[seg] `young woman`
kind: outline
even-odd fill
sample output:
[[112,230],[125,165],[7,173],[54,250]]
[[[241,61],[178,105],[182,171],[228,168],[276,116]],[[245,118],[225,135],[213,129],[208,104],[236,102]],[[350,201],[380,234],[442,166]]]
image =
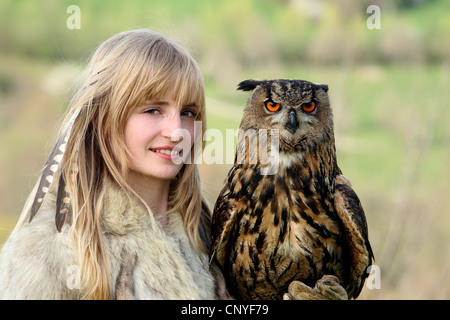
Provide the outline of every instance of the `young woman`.
[[[103,43],[95,52],[89,64],[84,84],[74,97],[59,140],[48,161],[42,177],[28,199],[19,222],[2,249],[0,257],[0,299],[102,299],[125,298],[148,299],[210,299],[226,297],[222,276],[214,266],[210,269],[208,258],[210,212],[201,195],[198,169],[192,160],[195,139],[201,139],[206,127],[203,77],[197,64],[184,48],[174,41],[150,30],[135,30],[118,34]],[[203,132],[194,132],[194,121],[201,121]]]

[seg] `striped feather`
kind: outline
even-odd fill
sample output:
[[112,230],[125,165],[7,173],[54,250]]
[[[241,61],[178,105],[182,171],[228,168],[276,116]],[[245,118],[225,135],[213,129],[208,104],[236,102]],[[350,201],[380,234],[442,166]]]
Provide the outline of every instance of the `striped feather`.
[[70,196],[67,190],[65,181],[64,174],[61,174],[59,179],[56,204],[56,209],[55,222],[58,232],[61,232],[63,226],[65,222],[70,209]]
[[[69,138],[73,124],[81,109],[78,109],[72,116],[63,133],[59,138],[52,150],[45,164],[44,169],[39,182],[35,197],[32,204],[29,218],[29,222],[31,222],[39,210],[46,195],[55,178],[56,173],[58,171],[65,152],[67,142]],[[60,231],[65,220],[59,217],[60,213],[69,206],[69,195],[65,190],[65,182],[63,177],[60,177],[59,182],[56,210],[56,224],[59,232]]]

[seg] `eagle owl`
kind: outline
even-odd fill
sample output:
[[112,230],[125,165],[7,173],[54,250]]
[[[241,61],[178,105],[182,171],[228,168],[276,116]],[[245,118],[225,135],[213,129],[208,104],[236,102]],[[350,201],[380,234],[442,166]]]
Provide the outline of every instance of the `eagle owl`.
[[[350,183],[343,175],[337,164],[334,137],[332,112],[327,93],[329,87],[301,80],[245,80],[238,85],[238,90],[252,91],[243,114],[234,166],[230,170],[215,205],[213,213],[211,261],[215,261],[223,271],[230,293],[239,299],[281,299],[292,282],[312,287],[324,277],[335,276],[350,298],[356,298],[361,291],[366,275],[366,269],[372,262],[373,254],[368,238],[368,231],[364,212],[359,200]],[[277,162],[271,171],[265,170],[270,159]]]

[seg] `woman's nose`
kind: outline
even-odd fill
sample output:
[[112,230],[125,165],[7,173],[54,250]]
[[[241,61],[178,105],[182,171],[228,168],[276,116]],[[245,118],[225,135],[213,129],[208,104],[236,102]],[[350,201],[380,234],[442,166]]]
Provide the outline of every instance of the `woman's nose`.
[[176,141],[180,140],[180,136],[179,132],[182,127],[181,124],[181,118],[180,114],[176,114],[167,117],[162,125],[162,135],[165,137],[170,138],[174,141]]

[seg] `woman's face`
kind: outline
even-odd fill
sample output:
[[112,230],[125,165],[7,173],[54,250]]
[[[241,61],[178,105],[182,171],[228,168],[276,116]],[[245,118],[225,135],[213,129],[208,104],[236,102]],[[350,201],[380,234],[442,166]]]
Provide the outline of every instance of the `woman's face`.
[[[188,152],[183,152],[182,150],[191,150],[194,140],[194,123],[198,112],[198,108],[195,104],[182,106],[178,106],[176,101],[172,97],[172,92],[169,92],[163,99],[147,101],[133,112],[130,116],[125,126],[125,143],[129,151],[128,158],[128,163],[129,173],[141,175],[151,179],[164,180],[169,180],[174,178],[180,170],[184,162],[184,159],[189,156]],[[183,148],[180,148],[180,142],[183,142]]]

